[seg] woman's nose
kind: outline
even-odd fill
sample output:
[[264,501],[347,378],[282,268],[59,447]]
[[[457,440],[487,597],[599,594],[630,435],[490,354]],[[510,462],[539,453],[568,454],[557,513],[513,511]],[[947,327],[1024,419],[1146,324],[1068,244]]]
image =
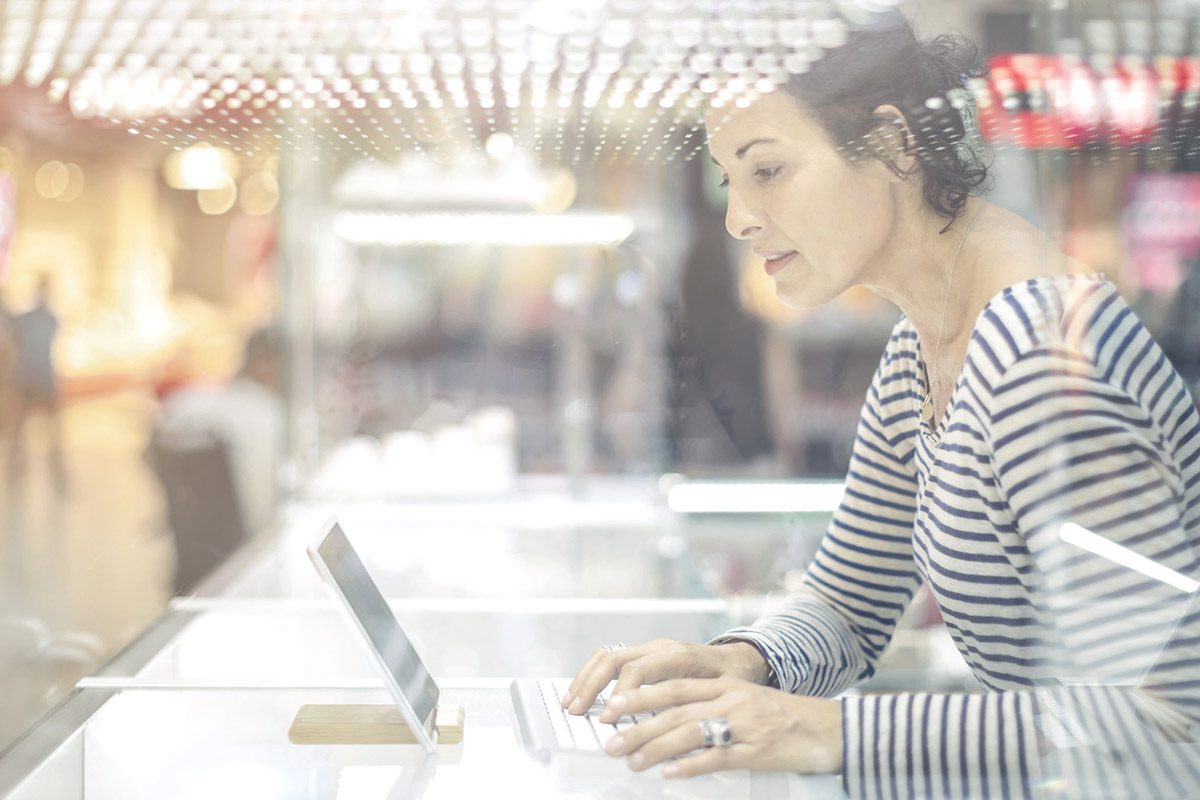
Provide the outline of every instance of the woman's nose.
[[737,239],[750,239],[761,227],[755,215],[751,213],[739,194],[731,191],[728,196],[726,219],[726,229],[731,236]]

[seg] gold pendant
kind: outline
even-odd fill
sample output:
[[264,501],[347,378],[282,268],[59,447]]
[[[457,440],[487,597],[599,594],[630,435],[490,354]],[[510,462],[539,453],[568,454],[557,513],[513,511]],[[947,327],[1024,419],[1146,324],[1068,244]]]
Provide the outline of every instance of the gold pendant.
[[921,418],[927,423],[932,423],[934,412],[932,401],[932,396],[928,394],[921,408]]

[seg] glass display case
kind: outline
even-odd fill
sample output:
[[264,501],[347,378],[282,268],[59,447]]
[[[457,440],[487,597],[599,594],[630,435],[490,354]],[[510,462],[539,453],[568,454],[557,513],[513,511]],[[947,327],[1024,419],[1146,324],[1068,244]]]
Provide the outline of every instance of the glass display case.
[[[758,612],[754,604],[719,598],[682,526],[668,524],[671,515],[652,503],[560,503],[545,486],[521,502],[418,506],[386,503],[292,504],[280,535],[249,547],[194,596],[173,600],[169,612],[105,665],[0,757],[0,796],[15,798],[257,797],[574,797],[587,787],[560,782],[523,755],[513,729],[508,687],[513,677],[569,675],[600,643],[666,637],[703,642]],[[304,549],[328,516],[335,513],[443,688],[443,702],[462,704],[467,714],[465,741],[441,754],[436,765],[417,763],[409,749],[293,745],[286,729],[300,706],[309,703],[387,703],[390,699],[346,618],[333,606]],[[841,796],[832,777],[814,783],[794,776],[733,773],[690,783],[681,796],[657,778],[626,773],[605,778],[606,791],[622,790],[630,797],[725,797],[729,791],[767,797]]]
[[[504,501],[466,503],[318,502],[289,504],[279,535],[253,542],[193,596],[174,599],[167,612],[0,756],[0,796],[84,798],[190,796],[319,797],[431,797],[488,796],[498,775],[524,797],[578,796],[580,788],[551,784],[542,768],[522,756],[513,726],[507,688],[514,677],[568,676],[601,644],[663,637],[702,642],[756,617],[773,601],[770,592],[729,591],[747,572],[767,569],[791,548],[799,565],[827,519],[827,512],[767,514],[674,512],[642,481],[615,482],[595,498],[572,498],[564,483],[536,482]],[[305,547],[334,513],[452,702],[466,707],[466,741],[432,770],[410,762],[404,749],[374,752],[292,745],[285,736],[292,717],[303,703],[389,702],[380,677],[307,558]],[[683,793],[651,775],[608,777],[606,791],[624,791],[621,797],[723,797],[728,796],[839,797],[836,780],[806,781],[793,776],[732,773],[688,784]],[[945,631],[906,625],[898,635],[894,661],[882,664],[876,688],[964,687],[961,665],[949,642],[932,641]]]
[[311,703],[387,703],[387,694],[374,689],[266,689],[204,688],[178,689],[133,688],[106,692],[84,691],[71,699],[95,710],[86,720],[71,719],[62,707],[46,723],[65,734],[63,744],[21,783],[5,784],[7,764],[0,766],[0,787],[11,800],[36,800],[50,796],[63,800],[146,800],[169,797],[184,800],[215,797],[293,800],[342,797],[408,800],[447,798],[551,798],[558,797],[695,798],[761,797],[824,800],[843,797],[836,780],[770,773],[732,772],[671,785],[652,775],[616,774],[605,780],[596,773],[552,773],[523,755],[511,728],[507,686],[460,686],[448,681],[443,687],[444,701],[463,706],[468,724],[461,744],[440,746],[437,762],[425,760],[418,748],[401,746],[360,747],[292,744],[286,732],[299,706]]

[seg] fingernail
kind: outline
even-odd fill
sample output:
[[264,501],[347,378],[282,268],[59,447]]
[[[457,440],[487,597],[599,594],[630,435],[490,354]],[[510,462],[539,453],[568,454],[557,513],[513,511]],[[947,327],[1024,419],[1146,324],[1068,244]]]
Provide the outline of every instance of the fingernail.
[[662,771],[662,775],[667,778],[676,777],[680,772],[680,767],[674,764],[670,764],[663,767]]
[[618,695],[610,698],[606,707],[617,712],[623,711],[629,704],[628,698],[622,695]]
[[628,762],[630,768],[636,770],[641,768],[645,761],[644,755],[640,753],[635,753],[629,757]]
[[575,696],[573,692],[568,692],[562,699],[562,708],[568,708],[574,700]]
[[614,755],[619,755],[624,750],[626,742],[622,736],[615,736],[607,742],[606,747],[607,752]]
[[579,699],[574,699],[571,703],[568,710],[572,713],[577,714],[581,714],[585,710],[582,701]]

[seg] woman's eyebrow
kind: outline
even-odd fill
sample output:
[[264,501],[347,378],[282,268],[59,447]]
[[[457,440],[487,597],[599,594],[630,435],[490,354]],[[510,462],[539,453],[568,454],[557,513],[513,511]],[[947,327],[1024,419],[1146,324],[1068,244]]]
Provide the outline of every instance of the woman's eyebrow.
[[[743,158],[748,150],[752,147],[758,144],[766,144],[775,143],[777,140],[764,138],[750,141],[737,150],[735,154],[738,159]],[[720,168],[721,164],[714,157],[710,155],[710,159]]]
[[777,140],[763,138],[765,139],[756,139],[744,145],[736,151],[735,155],[740,160],[750,148],[758,144],[766,144],[773,143]]

